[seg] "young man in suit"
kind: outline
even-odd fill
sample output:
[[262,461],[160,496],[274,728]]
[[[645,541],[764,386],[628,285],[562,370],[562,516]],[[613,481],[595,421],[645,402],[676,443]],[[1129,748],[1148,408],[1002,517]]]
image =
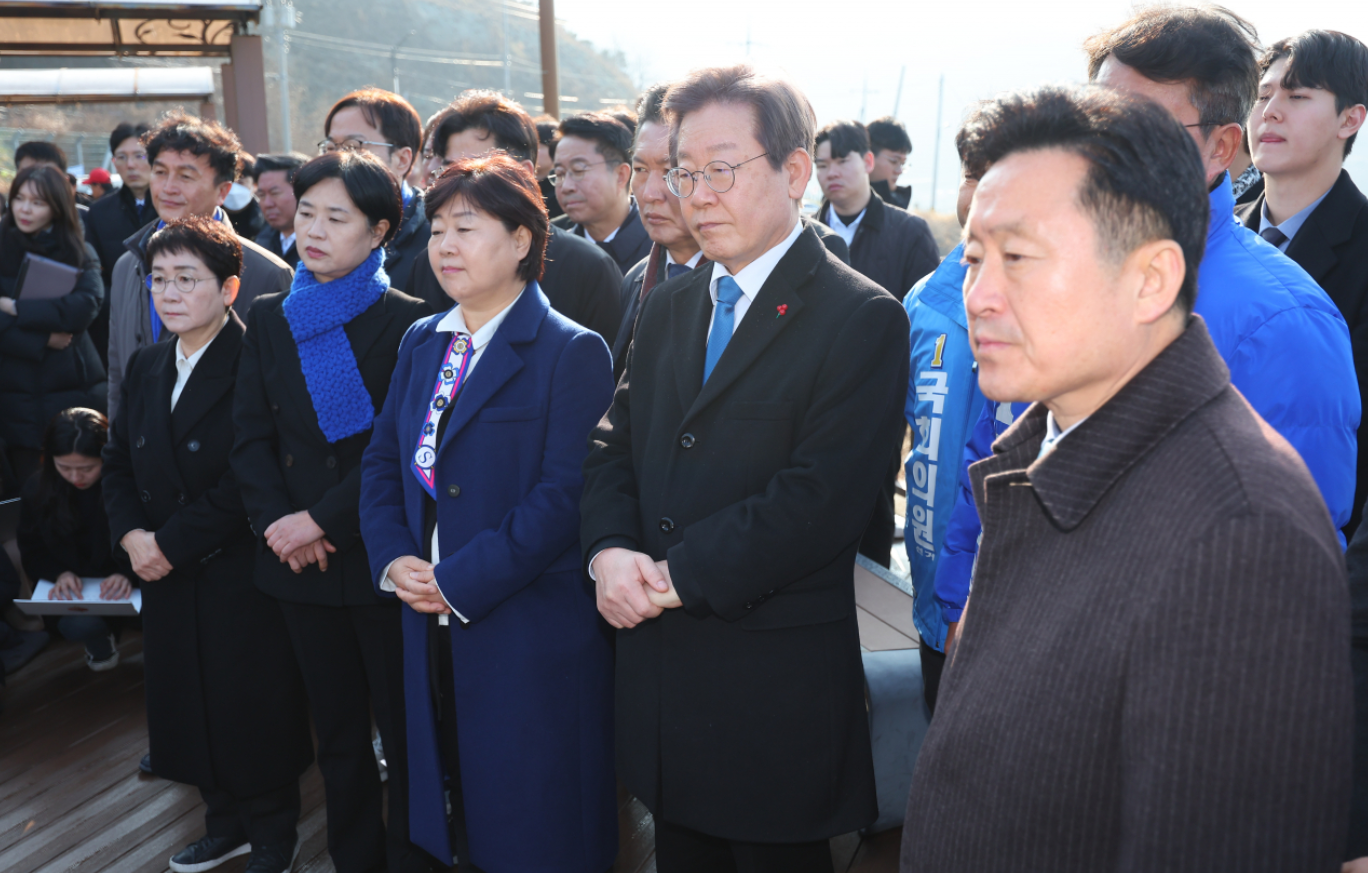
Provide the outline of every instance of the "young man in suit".
[[903,432],[901,406],[907,378],[908,320],[895,299],[828,253],[815,232],[800,221],[800,202],[811,176],[815,119],[809,102],[791,83],[739,66],[699,70],[670,88],[665,99],[674,167],[667,178],[710,265],[660,287],[647,298],[612,406],[592,437],[581,510],[585,568],[596,583],[600,611],[618,630],[616,720],[618,775],[655,815],[657,866],[664,873],[702,870],[831,872],[828,838],[867,825],[877,813],[853,587],[855,555],[890,458]]
[[896,185],[902,174],[906,160],[912,151],[912,144],[904,125],[894,117],[888,116],[869,122],[867,129],[874,158],[874,164],[870,174],[870,181],[873,189],[885,202],[903,209],[909,209],[912,187]]
[[[1248,121],[1253,158],[1265,181],[1263,195],[1237,212],[1245,224],[1305,269],[1330,296],[1349,325],[1361,398],[1368,385],[1368,202],[1343,167],[1368,113],[1368,46],[1344,33],[1315,30],[1273,44],[1261,58],[1258,99]],[[1358,525],[1368,488],[1368,452],[1360,439],[1353,515],[1344,529],[1349,538]]]
[[[554,310],[601,335],[611,347],[618,329],[620,272],[608,252],[553,224],[545,253],[545,271],[539,284]],[[437,165],[433,168],[437,176],[454,162],[498,149],[535,168],[537,133],[531,118],[519,104],[493,91],[473,90],[465,92],[429,122],[429,136]],[[442,289],[429,263],[417,267],[410,294],[427,302],[434,312],[445,312],[453,303]]]
[[256,243],[295,268],[299,261],[294,224],[297,204],[292,184],[295,172],[309,160],[300,153],[259,155],[256,159],[253,171],[256,185],[256,193],[266,226],[256,238]]
[[555,187],[558,201],[565,214],[556,221],[557,225],[597,245],[611,255],[624,275],[649,252],[651,241],[643,227],[637,204],[632,197],[630,156],[634,134],[626,123],[607,113],[585,113],[565,118],[558,127],[559,136],[551,150],[553,166],[549,179]]
[[1259,417],[1235,387],[1202,317],[1193,313],[1206,233],[1207,181],[1201,156],[1186,130],[1157,104],[1102,89],[1049,87],[999,98],[969,134],[969,163],[990,167],[978,184],[966,229],[964,302],[982,390],[990,400],[1034,403],[969,471],[984,523],[973,591],[916,767],[903,834],[902,870],[965,873],[1003,867],[1064,873],[1105,870],[1338,871],[1348,822],[1353,706],[1350,672],[1350,607],[1340,546],[1316,484],[1293,448]]

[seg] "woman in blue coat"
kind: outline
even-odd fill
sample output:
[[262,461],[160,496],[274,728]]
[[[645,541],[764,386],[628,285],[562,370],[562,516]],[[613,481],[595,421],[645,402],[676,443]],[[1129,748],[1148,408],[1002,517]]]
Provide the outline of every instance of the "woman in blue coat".
[[612,723],[612,652],[592,588],[580,571],[578,510],[588,435],[612,401],[611,355],[599,336],[551,310],[538,285],[549,224],[536,180],[521,164],[497,155],[460,161],[447,170],[426,196],[433,233],[428,256],[446,294],[457,303],[450,311],[414,323],[404,339],[387,398],[363,462],[361,526],[378,592],[402,599],[411,840],[441,861],[474,870],[602,873],[612,865],[617,849]]

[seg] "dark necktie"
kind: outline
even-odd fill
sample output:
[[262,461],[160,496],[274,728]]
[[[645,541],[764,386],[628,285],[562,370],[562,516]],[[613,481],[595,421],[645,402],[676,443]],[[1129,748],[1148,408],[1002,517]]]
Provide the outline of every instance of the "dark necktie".
[[1287,242],[1288,238],[1280,229],[1275,226],[1268,226],[1259,231],[1260,236],[1275,247],[1281,248],[1283,244]]
[[704,382],[706,382],[730,340],[734,331],[735,317],[735,305],[741,297],[743,292],[733,277],[723,276],[718,281],[716,305],[712,328],[709,335],[705,359]]
[[692,268],[685,264],[671,263],[667,265],[667,278],[672,279],[689,272]]

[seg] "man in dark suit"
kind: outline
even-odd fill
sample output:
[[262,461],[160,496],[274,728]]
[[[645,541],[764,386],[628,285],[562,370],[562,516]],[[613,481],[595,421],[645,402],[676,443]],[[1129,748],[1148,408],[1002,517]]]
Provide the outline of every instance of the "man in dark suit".
[[906,160],[912,151],[912,144],[904,124],[890,115],[870,122],[867,127],[875,164],[870,174],[870,181],[873,189],[885,202],[903,209],[910,208],[911,186],[898,186]]
[[[555,310],[601,335],[611,347],[617,335],[620,315],[619,292],[622,276],[612,258],[602,249],[552,224],[545,255],[545,268],[540,287]],[[434,154],[441,157],[440,171],[460,159],[499,149],[534,168],[537,151],[537,132],[529,115],[519,104],[493,91],[472,90],[464,93],[428,123]],[[452,306],[429,263],[416,268],[409,293],[427,302],[434,312],[443,312]]]
[[907,378],[908,326],[897,300],[834,258],[798,216],[810,174],[815,122],[809,102],[792,84],[741,66],[700,70],[670,87],[665,100],[675,166],[667,179],[710,265],[659,287],[646,300],[613,405],[593,435],[581,511],[585,567],[596,583],[601,614],[618,629],[616,720],[618,775],[654,814],[658,868],[663,873],[706,870],[799,872],[832,870],[827,838],[867,825],[877,812],[853,591],[854,556],[890,456],[903,431],[901,405]]
[[565,214],[555,220],[557,226],[597,245],[612,257],[623,274],[648,254],[651,242],[643,226],[637,203],[632,197],[630,156],[634,132],[622,121],[607,113],[585,113],[563,119],[558,129],[559,137],[551,147],[552,171],[548,178],[556,189],[556,197]]
[[[1350,673],[1350,609],[1337,535],[1315,482],[1291,445],[1262,420],[1235,387],[1201,316],[1192,314],[1206,233],[1207,175],[1192,136],[1159,104],[1104,89],[1049,87],[998,98],[967,127],[966,163],[990,167],[979,182],[966,229],[964,302],[981,388],[990,401],[1035,401],[969,472],[984,527],[973,587],[939,692],[936,714],[918,757],[903,834],[902,870],[955,873],[1002,868],[1057,871],[1139,870],[1339,871],[1348,819],[1353,707]],[[1267,644],[1267,627],[1277,627],[1278,646]]]
[[256,238],[256,243],[284,261],[293,269],[297,267],[299,260],[295,237],[294,222],[297,204],[292,185],[295,173],[309,158],[297,153],[282,154],[266,154],[257,156],[253,171],[255,177],[256,191],[266,226]]
[[[1346,34],[1327,31],[1311,31],[1276,43],[1261,57],[1259,96],[1250,120],[1250,139],[1254,161],[1264,178],[1264,194],[1236,212],[1243,222],[1305,269],[1330,297],[1348,323],[1361,398],[1368,395],[1368,202],[1342,166],[1364,124],[1368,97],[1368,46]],[[1364,501],[1368,493],[1368,442],[1360,437],[1353,513],[1343,531],[1350,539],[1361,520]]]

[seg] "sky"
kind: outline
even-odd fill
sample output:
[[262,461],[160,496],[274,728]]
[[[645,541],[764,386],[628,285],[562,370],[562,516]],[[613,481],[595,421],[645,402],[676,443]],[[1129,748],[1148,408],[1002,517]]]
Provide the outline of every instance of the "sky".
[[[931,207],[934,156],[938,155],[934,204],[941,211],[952,211],[959,176],[953,138],[966,106],[1009,90],[1052,82],[1080,82],[1087,77],[1081,43],[1090,35],[1127,18],[1135,4],[1113,0],[1070,2],[1006,0],[924,3],[913,0],[697,0],[668,7],[634,0],[556,0],[556,14],[572,32],[602,48],[620,50],[628,59],[628,73],[640,85],[677,77],[695,67],[743,60],[788,73],[810,97],[820,123],[843,118],[868,120],[895,113],[908,128],[914,147],[900,183],[913,186],[913,207]],[[1227,6],[1253,23],[1266,44],[1311,28],[1341,30],[1368,41],[1368,1],[1347,0],[1230,0]],[[1361,180],[1368,180],[1368,140],[1349,157],[1346,167]],[[945,79],[939,151],[936,147],[937,95],[941,75]]]

